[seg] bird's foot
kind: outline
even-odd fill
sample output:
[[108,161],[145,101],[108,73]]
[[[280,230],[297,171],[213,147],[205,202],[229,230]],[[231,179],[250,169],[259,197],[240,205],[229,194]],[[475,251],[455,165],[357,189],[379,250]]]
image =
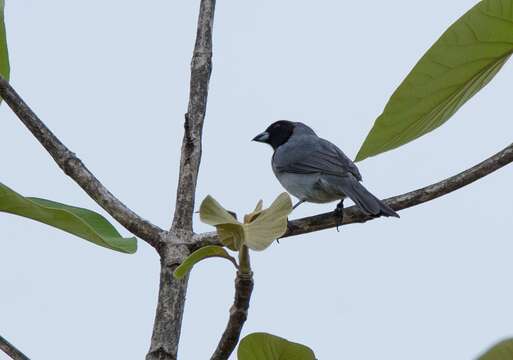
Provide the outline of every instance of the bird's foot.
[[344,208],[343,200],[341,200],[337,205],[336,209],[334,211],[334,215],[336,218],[336,227],[338,233],[339,231],[339,226],[341,226],[343,222],[343,218]]

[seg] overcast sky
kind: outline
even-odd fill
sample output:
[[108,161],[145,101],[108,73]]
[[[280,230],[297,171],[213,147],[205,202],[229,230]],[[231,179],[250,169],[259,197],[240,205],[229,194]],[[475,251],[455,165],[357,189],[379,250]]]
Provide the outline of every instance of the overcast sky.
[[[253,253],[255,289],[244,333],[266,331],[310,346],[320,360],[337,359],[472,359],[491,344],[513,334],[512,239],[511,232],[513,167],[510,166],[443,198],[400,212],[401,219],[384,219],[286,239],[262,253]],[[283,190],[270,170],[271,148],[248,141],[278,118],[305,122],[353,157],[391,94],[414,64],[449,25],[477,2],[473,0],[398,1],[331,1],[263,0],[256,2],[222,0],[217,3],[214,36],[214,63],[204,135],[204,148],[197,194],[198,202],[211,193],[226,207],[241,213],[251,210],[261,197],[267,205]],[[199,1],[67,0],[6,0],[6,16],[13,86],[60,139],[72,149],[111,191],[142,216],[167,229],[173,212],[184,113],[187,107],[189,72]],[[0,214],[0,333],[34,359],[142,359],[148,350],[157,299],[159,263],[156,252],[141,240],[136,255],[118,254],[41,224],[6,214]],[[512,64],[507,64],[494,80],[440,129],[408,145],[359,163],[365,185],[379,197],[388,197],[436,182],[474,165],[513,142],[511,114]],[[65,175],[4,103],[0,107],[0,181],[24,195],[38,196],[106,213]],[[181,359],[204,359],[210,356],[224,328],[233,296],[234,269],[228,262],[214,259],[195,267],[190,279],[179,355]],[[336,204],[320,205],[309,204],[300,206],[292,217],[302,217],[332,210]],[[196,218],[195,231],[212,231]],[[123,235],[129,235],[119,224],[115,224]]]

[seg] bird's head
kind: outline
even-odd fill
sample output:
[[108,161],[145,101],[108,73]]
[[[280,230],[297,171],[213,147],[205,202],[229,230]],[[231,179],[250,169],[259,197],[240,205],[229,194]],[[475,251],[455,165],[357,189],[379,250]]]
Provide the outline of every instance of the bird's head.
[[268,144],[275,150],[281,145],[287,142],[291,136],[296,126],[296,123],[289,121],[285,120],[281,120],[275,122],[268,127],[265,131],[259,134],[251,140]]

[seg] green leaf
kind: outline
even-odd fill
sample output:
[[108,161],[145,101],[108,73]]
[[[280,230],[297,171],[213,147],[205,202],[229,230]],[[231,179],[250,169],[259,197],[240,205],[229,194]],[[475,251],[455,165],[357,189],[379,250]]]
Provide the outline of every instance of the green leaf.
[[378,118],[363,144],[356,157],[356,161],[396,148],[432,131],[442,125],[468,100],[492,80],[513,52],[513,0],[482,0],[453,24],[427,52],[420,60],[391,97],[383,112]]
[[235,267],[238,267],[236,260],[231,256],[227,252],[225,249],[219,246],[212,245],[203,247],[197,250],[190,255],[183,261],[181,265],[176,268],[173,274],[176,279],[182,279],[192,268],[198,262],[207,258],[215,257],[219,257],[227,259],[233,263]]
[[239,360],[316,360],[315,356],[312,350],[306,346],[289,341],[280,337],[265,333],[253,333],[243,338],[239,345],[237,355]]
[[0,73],[4,79],[9,80],[10,73],[10,69],[8,52],[6,36],[6,32],[4,18],[4,4],[5,6],[4,0],[0,0]]
[[513,339],[507,339],[495,345],[478,358],[478,360],[513,360]]
[[27,197],[22,196],[0,182],[0,211],[18,215],[38,221],[62,230],[101,246],[114,250],[126,253],[135,253],[137,249],[137,241],[135,237],[127,238],[123,238],[109,222],[101,215],[86,209],[71,206],[43,199]]
[[286,232],[288,220],[286,219],[292,210],[292,202],[288,193],[281,193],[268,209],[262,210],[258,216],[250,223],[244,225],[245,233],[245,238],[244,242],[250,249],[260,251],[268,247],[272,242],[280,237]]

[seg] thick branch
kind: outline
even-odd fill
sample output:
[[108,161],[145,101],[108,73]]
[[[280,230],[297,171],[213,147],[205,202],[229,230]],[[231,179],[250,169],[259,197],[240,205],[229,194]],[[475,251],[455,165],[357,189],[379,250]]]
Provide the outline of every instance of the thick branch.
[[16,360],[28,360],[30,359],[26,356],[13,345],[6,340],[6,339],[1,336],[0,337],[0,349],[8,355],[11,359]]
[[227,360],[235,348],[239,340],[243,326],[247,318],[250,300],[254,284],[253,281],[253,275],[250,267],[249,258],[249,252],[247,247],[243,246],[240,252],[240,267],[235,280],[235,293],[234,302],[230,310],[230,314],[229,321],[211,360]]
[[78,184],[89,196],[112,216],[129,231],[155,247],[164,231],[158,227],[145,220],[131,210],[113,195],[109,191],[87,168],[80,159],[63,144],[46,126],[37,116],[16,92],[7,81],[0,76],[0,95],[23,123],[49,153],[62,170]]
[[215,0],[201,0],[198,20],[196,41],[191,64],[190,92],[188,109],[185,115],[184,134],[182,145],[179,176],[174,217],[171,231],[163,238],[164,242],[159,251],[162,263],[161,278],[158,303],[152,338],[149,352],[146,357],[147,360],[176,360],[181,329],[188,278],[177,280],[173,277],[172,272],[185,258],[189,253],[187,247],[177,243],[190,243],[192,236],[192,220],[197,180],[201,158],[201,138],[206,109],[209,83],[212,65],[212,30],[215,4]]
[[157,308],[150,348],[145,360],[176,360],[181,329],[186,293],[187,289],[188,277],[178,280],[174,278],[173,272],[176,268],[189,254],[188,249],[184,246],[169,245],[165,244],[161,249],[161,264],[160,283]]
[[202,147],[201,140],[207,102],[209,82],[212,68],[212,33],[215,5],[215,0],[201,0],[196,39],[191,65],[191,72],[189,102],[188,109],[185,115],[184,134],[182,145],[179,179],[172,230],[180,230],[192,233],[192,219],[194,208],[196,186],[201,158]]
[[[473,167],[447,179],[420,189],[413,191],[384,200],[391,208],[397,211],[418,205],[450,193],[486,176],[512,162],[513,162],[513,143],[503,150]],[[337,226],[336,219],[332,212],[294,220],[289,222],[287,233],[282,237],[289,237],[335,227]],[[366,215],[355,206],[345,209],[343,224],[362,223],[375,218]],[[220,244],[215,232],[199,234],[194,237],[194,248],[204,246],[210,244]]]

